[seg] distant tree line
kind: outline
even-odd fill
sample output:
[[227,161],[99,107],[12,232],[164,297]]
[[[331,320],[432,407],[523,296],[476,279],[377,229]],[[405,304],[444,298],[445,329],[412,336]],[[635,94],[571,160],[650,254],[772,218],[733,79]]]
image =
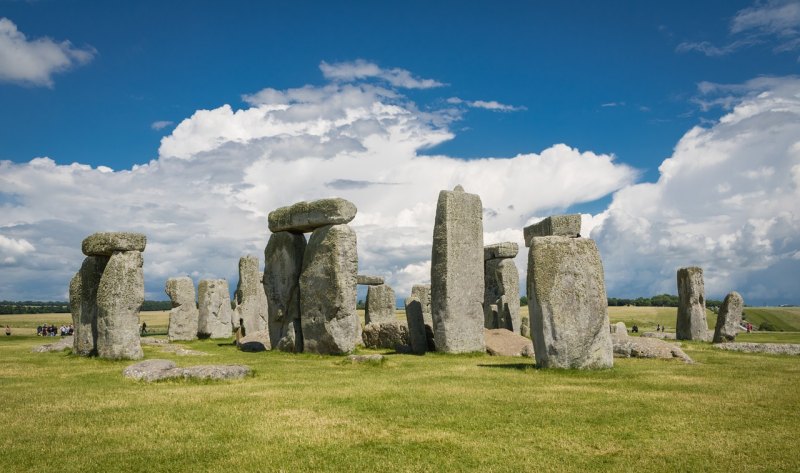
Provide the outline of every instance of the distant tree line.
[[[53,313],[70,313],[71,311],[68,302],[62,301],[0,301],[0,314],[30,314]],[[142,305],[141,311],[158,311],[171,309],[171,301],[145,301]]]

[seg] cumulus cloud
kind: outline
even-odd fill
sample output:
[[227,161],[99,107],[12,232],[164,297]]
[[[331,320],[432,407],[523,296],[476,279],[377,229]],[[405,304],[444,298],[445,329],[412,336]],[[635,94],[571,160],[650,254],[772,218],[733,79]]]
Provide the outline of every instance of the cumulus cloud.
[[800,245],[800,78],[761,78],[739,85],[702,84],[706,92],[735,93],[737,103],[712,126],[693,128],[685,134],[675,147],[674,154],[661,164],[659,181],[630,186],[616,193],[609,208],[597,218],[602,222],[591,233],[601,247],[609,291],[624,297],[675,291],[675,272],[681,266],[698,265],[705,268],[706,292],[718,298],[735,289],[751,302],[796,302],[800,262],[793,258]]
[[463,105],[472,108],[476,108],[494,111],[504,112],[523,111],[528,109],[523,106],[515,106],[501,103],[497,101],[490,101],[480,100],[472,101],[464,100],[458,97],[451,97],[446,100],[447,103],[455,105]]
[[411,89],[426,89],[445,86],[445,84],[433,79],[423,79],[415,77],[407,70],[399,68],[384,69],[374,63],[359,59],[354,61],[346,62],[328,63],[324,61],[319,66],[325,78],[336,81],[351,82],[371,78],[379,79],[387,82],[395,87]]
[[30,85],[53,87],[53,75],[90,62],[96,54],[96,50],[91,47],[76,48],[70,41],[57,42],[47,37],[35,39],[28,39],[17,27],[12,21],[6,18],[0,18],[0,81],[14,82]]
[[0,198],[0,234],[8,238],[27,240],[37,247],[14,270],[4,297],[64,298],[68,280],[81,263],[80,239],[100,229],[140,231],[148,235],[145,270],[148,298],[161,298],[165,278],[186,273],[194,277],[227,277],[235,287],[237,261],[242,254],[262,254],[268,237],[266,217],[270,210],[301,200],[340,196],[355,202],[360,211],[352,224],[358,235],[359,263],[362,270],[385,275],[401,296],[409,293],[411,285],[429,280],[432,231],[438,191],[462,184],[468,191],[479,193],[488,212],[486,219],[487,240],[497,237],[523,242],[521,228],[530,221],[573,204],[596,200],[635,181],[638,172],[609,156],[558,144],[537,153],[463,160],[441,155],[421,155],[419,151],[453,138],[450,112],[420,107],[397,92],[368,84],[336,82],[322,86],[283,90],[267,89],[246,96],[250,105],[240,110],[227,105],[195,112],[162,139],[158,159],[126,170],[112,171],[79,164],[61,165],[46,157],[23,163],[0,162],[0,190],[13,198]]

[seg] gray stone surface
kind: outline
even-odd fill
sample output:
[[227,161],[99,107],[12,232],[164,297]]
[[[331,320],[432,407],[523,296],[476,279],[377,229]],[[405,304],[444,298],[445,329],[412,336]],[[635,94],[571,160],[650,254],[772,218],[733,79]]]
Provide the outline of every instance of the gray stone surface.
[[367,324],[372,323],[395,322],[397,318],[395,314],[396,302],[395,292],[391,287],[385,284],[368,286],[365,308],[365,321]]
[[258,352],[271,350],[270,335],[268,330],[261,330],[263,331],[246,332],[246,335],[238,340],[238,349],[245,352]]
[[[520,305],[519,298],[519,273],[513,259],[497,258],[484,261],[484,279],[485,283],[484,294],[484,327],[488,329],[505,328],[519,335],[521,327],[521,322],[519,314]],[[495,305],[497,309],[497,317],[495,318],[491,311],[491,305]]]
[[524,238],[526,247],[530,247],[532,238],[536,237],[555,236],[571,237],[574,238],[580,236],[581,224],[581,214],[569,214],[567,215],[559,215],[547,217],[541,221],[524,228]]
[[232,336],[232,331],[231,318],[232,312],[230,300],[229,286],[225,279],[206,279],[199,281],[198,287],[199,309],[198,336],[205,338],[228,338]]
[[380,354],[371,354],[367,355],[349,355],[346,359],[352,363],[363,363],[368,362],[379,363],[384,361],[385,357]]
[[300,289],[299,282],[303,264],[303,259],[307,244],[304,235],[287,232],[278,232],[272,234],[265,249],[265,268],[263,282],[268,302],[268,314],[270,341],[272,347],[283,351],[299,353],[303,351],[303,340],[300,316]]
[[299,202],[289,206],[279,208],[269,213],[268,219],[270,231],[274,233],[285,231],[300,233],[309,232],[321,227],[332,225],[346,224],[353,220],[357,211],[356,206],[351,202],[341,198],[330,198],[306,202]]
[[425,323],[430,329],[432,332],[433,328],[433,324],[431,312],[431,284],[418,284],[412,286],[411,297],[416,298],[420,301]]
[[530,339],[514,333],[506,329],[501,328],[499,329],[485,329],[485,335],[486,351],[489,355],[496,356],[509,356],[534,358],[534,350],[532,342]]
[[80,269],[70,282],[70,306],[72,314],[74,331],[74,340],[73,353],[84,356],[96,355],[97,323],[97,289],[109,258],[104,256],[90,256],[85,258]]
[[406,324],[398,321],[393,322],[375,323],[369,323],[364,327],[362,335],[365,348],[382,348],[395,349],[401,345],[409,345],[410,343],[408,328]]
[[800,344],[763,343],[735,342],[723,343],[711,345],[717,348],[732,351],[751,353],[760,353],[782,355],[800,355]]
[[384,284],[384,277],[380,276],[368,275],[359,274],[357,277],[357,285],[366,285],[371,286],[376,285],[380,285]]
[[709,338],[705,307],[704,284],[702,267],[687,267],[677,270],[677,282],[679,301],[676,324],[676,339],[681,340],[696,340],[705,341]]
[[713,339],[713,343],[731,342],[735,340],[740,325],[742,320],[742,314],[744,303],[742,296],[735,291],[728,294],[725,298],[718,314]]
[[66,337],[59,337],[58,341],[37,346],[32,349],[32,352],[38,353],[53,352],[59,352],[67,350],[73,348],[74,340],[72,336],[68,336]]
[[331,225],[316,229],[312,234],[305,252],[300,280],[300,306],[302,331],[304,340],[304,348],[306,352],[325,354],[342,354],[349,353],[355,348],[360,324],[356,311],[356,279],[358,263],[356,234],[348,225]]
[[243,378],[251,373],[251,368],[241,365],[201,365],[183,368],[177,367],[175,363],[168,360],[153,359],[143,361],[127,367],[123,370],[123,377],[140,381],[151,382],[169,379],[183,378],[188,379],[219,380],[226,380]]
[[484,260],[488,260],[498,258],[513,258],[517,256],[519,249],[518,243],[513,242],[503,242],[484,246]]
[[408,331],[409,343],[412,353],[420,355],[424,354],[428,349],[427,335],[421,301],[417,298],[412,296],[405,299],[405,309]]
[[530,321],[529,317],[521,317],[521,326],[520,335],[525,336],[523,337],[531,338]]
[[131,251],[144,252],[146,244],[146,236],[140,233],[120,232],[99,232],[91,235],[83,240],[82,245],[82,251],[87,256],[110,256],[116,252]]
[[572,368],[585,369],[613,367],[613,352],[607,310],[607,301],[602,263],[595,243],[588,239],[550,236],[533,238],[529,252],[527,286],[529,304],[528,308],[537,366],[543,368]]
[[239,278],[235,295],[235,307],[233,312],[232,325],[234,330],[238,329],[241,319],[244,325],[246,334],[267,330],[268,324],[268,305],[267,298],[262,280],[262,273],[259,268],[259,260],[257,256],[248,255],[240,258],[239,263]]
[[484,314],[483,310],[484,288],[482,206],[480,196],[464,192],[458,185],[456,190],[439,192],[433,236],[431,280],[431,304],[436,350],[448,353],[484,352]]
[[678,359],[687,363],[692,363],[693,361],[681,348],[671,343],[665,342],[657,338],[635,337],[631,337],[626,333],[612,333],[613,349],[615,356],[621,357]]
[[150,359],[126,367],[123,371],[123,377],[141,381],[152,382],[179,376],[176,369],[177,365],[172,361],[160,359]]
[[624,322],[618,322],[616,323],[611,325],[610,332],[612,334],[628,336],[628,333],[627,328]]
[[139,251],[126,251],[113,254],[108,260],[97,288],[97,330],[96,347],[98,356],[107,359],[141,359],[143,354],[140,342],[139,323],[139,312],[144,299],[143,257]]
[[187,276],[185,277],[178,277],[167,279],[165,286],[165,292],[170,298],[172,306],[169,317],[168,337],[170,341],[184,340],[185,341],[197,339],[199,312],[197,305],[194,284],[191,278]]
[[669,332],[645,332],[641,334],[641,337],[654,338],[666,340],[676,340],[676,334]]

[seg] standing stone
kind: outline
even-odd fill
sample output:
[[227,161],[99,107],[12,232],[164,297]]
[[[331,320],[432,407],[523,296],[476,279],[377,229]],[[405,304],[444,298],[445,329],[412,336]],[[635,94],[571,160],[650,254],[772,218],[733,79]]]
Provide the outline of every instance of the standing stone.
[[521,320],[521,326],[520,335],[525,336],[523,337],[531,338],[530,321],[529,317],[522,317]]
[[304,339],[304,348],[306,352],[325,354],[344,354],[350,352],[355,348],[360,324],[356,309],[356,279],[358,264],[356,234],[348,225],[328,225],[313,231],[304,255],[302,273],[300,277],[300,306],[302,331]]
[[170,298],[172,306],[169,317],[168,337],[170,341],[174,341],[178,340],[185,341],[197,339],[199,312],[197,306],[194,284],[190,277],[176,277],[167,279],[165,286],[165,292]]
[[341,198],[330,198],[307,202],[299,202],[289,206],[279,208],[269,213],[268,218],[269,230],[274,233],[285,231],[300,233],[308,232],[324,226],[331,225],[347,224],[354,219],[357,209],[353,203]]
[[372,323],[396,322],[395,309],[396,303],[395,292],[391,287],[385,284],[379,285],[370,285],[368,288],[365,307],[365,321],[367,324]]
[[419,300],[422,308],[423,317],[426,325],[430,328],[431,332],[433,329],[433,324],[431,312],[431,284],[418,284],[412,286],[411,297]]
[[143,258],[139,251],[125,251],[112,253],[104,270],[97,289],[97,340],[96,344],[98,356],[109,359],[139,359],[144,357],[140,342],[139,323],[139,314],[144,298]]
[[303,264],[303,259],[306,248],[306,240],[303,234],[298,234],[287,232],[278,232],[272,234],[265,249],[265,266],[263,284],[268,300],[269,335],[272,348],[278,348],[279,350],[298,353],[303,352],[303,338],[300,315],[300,291],[299,282]]
[[526,247],[530,247],[533,237],[556,236],[560,236],[576,238],[580,237],[581,223],[581,214],[570,214],[568,215],[558,215],[548,217],[536,223],[524,228],[524,238]]
[[702,268],[696,267],[680,268],[677,273],[677,281],[679,301],[676,324],[676,340],[697,340],[706,341],[708,337],[708,328],[705,310],[704,285]]
[[433,236],[431,279],[431,296],[435,343],[438,351],[450,353],[481,352],[485,351],[483,302],[484,290],[482,204],[479,195],[466,193],[460,185],[452,191],[441,191],[438,200]]
[[235,305],[232,322],[234,330],[238,328],[241,320],[244,324],[245,331],[247,335],[266,330],[268,326],[268,314],[267,299],[262,279],[262,274],[259,269],[259,258],[255,256],[244,256],[239,259],[239,279],[235,295]]
[[417,298],[413,296],[405,299],[405,310],[409,335],[409,339],[412,353],[419,355],[424,354],[427,350],[428,345],[424,318],[421,301]]
[[587,239],[550,236],[532,238],[529,254],[527,284],[531,329],[537,366],[543,368],[575,368],[584,369],[613,367],[613,347],[610,335],[607,302],[602,263],[594,241]]
[[[485,289],[484,287],[485,328],[489,329],[504,328],[518,334],[520,333],[519,300],[519,274],[514,260],[510,258],[495,258],[485,261],[484,270]],[[499,316],[497,320],[492,317],[489,309],[492,304],[497,306]]]
[[199,311],[198,336],[206,338],[229,338],[232,334],[231,317],[232,311],[231,307],[228,282],[224,279],[216,279],[212,280],[201,280],[198,285],[199,301]]
[[88,256],[84,260],[80,269],[70,282],[70,305],[73,318],[74,335],[73,342],[73,352],[78,355],[87,356],[96,355],[97,323],[97,289],[109,258],[104,256]]
[[742,296],[735,291],[728,294],[725,298],[719,310],[713,339],[713,343],[734,342],[742,319],[742,313],[744,304]]

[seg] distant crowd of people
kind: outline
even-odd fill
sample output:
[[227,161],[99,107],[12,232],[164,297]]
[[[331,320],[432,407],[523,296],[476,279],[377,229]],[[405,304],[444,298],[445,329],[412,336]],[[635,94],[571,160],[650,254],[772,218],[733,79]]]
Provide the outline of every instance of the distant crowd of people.
[[73,335],[74,331],[73,325],[64,325],[57,327],[53,325],[44,324],[37,326],[37,336],[63,336]]

